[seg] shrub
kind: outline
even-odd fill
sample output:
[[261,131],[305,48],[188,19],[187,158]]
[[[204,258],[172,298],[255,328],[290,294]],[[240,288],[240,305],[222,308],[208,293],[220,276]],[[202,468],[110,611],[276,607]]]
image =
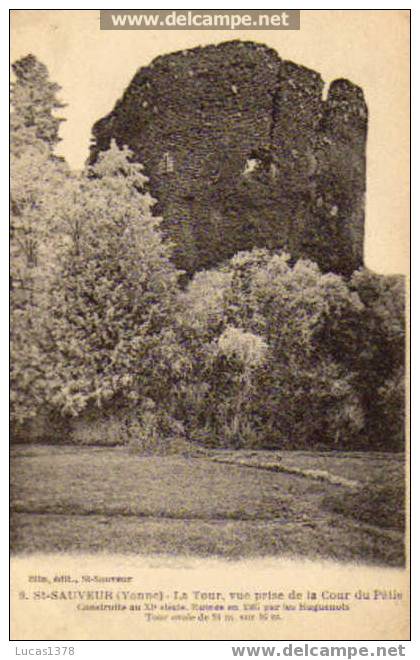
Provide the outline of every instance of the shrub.
[[72,436],[72,428],[73,420],[72,418],[60,416],[45,409],[34,416],[28,417],[21,423],[12,423],[11,428],[11,442],[18,444],[34,443],[51,444],[56,444],[60,442],[71,442]]
[[[404,290],[400,279],[376,275],[363,270],[355,273],[350,281],[334,273],[322,273],[316,264],[302,259],[293,264],[288,255],[255,248],[250,252],[239,253],[219,270],[197,275],[181,297],[181,310],[178,321],[191,367],[183,383],[186,405],[179,408],[182,419],[193,436],[203,438],[207,445],[292,448],[369,449],[402,450],[404,443]],[[263,359],[251,365],[253,353],[258,354],[263,346]]]
[[132,413],[128,419],[129,447],[131,452],[140,455],[165,455],[190,453],[190,444],[185,440],[183,425],[162,410],[151,400],[145,400],[138,415]]
[[399,451],[404,450],[405,436],[405,285],[403,276],[387,276],[375,274],[367,269],[361,269],[353,274],[349,285],[358,295],[363,305],[363,312],[360,316],[355,342],[341,351],[341,360],[355,371],[355,384],[366,412],[365,436],[370,447],[378,450]]
[[[344,278],[331,274],[322,274],[314,263],[303,261],[291,264],[287,254],[271,254],[264,249],[236,255],[223,269],[222,296],[212,296],[209,315],[203,303],[210,281],[202,276],[196,279],[183,297],[188,309],[184,316],[184,325],[193,341],[185,342],[191,352],[191,363],[196,366],[191,375],[198,387],[191,400],[190,415],[206,432],[206,438],[219,437],[219,446],[250,447],[300,447],[321,445],[334,448],[350,446],[363,427],[364,417],[357,394],[353,387],[353,376],[331,353],[332,338],[342,333],[346,338],[351,332],[351,320],[361,312],[362,305],[356,293],[350,292]],[[197,308],[200,323],[191,321]],[[217,281],[213,273],[210,282]]]
[[128,444],[128,433],[126,420],[120,415],[105,413],[102,411],[95,411],[90,415],[83,415],[72,419],[71,440],[72,444],[95,446],[106,446],[111,447],[116,446],[120,446]]

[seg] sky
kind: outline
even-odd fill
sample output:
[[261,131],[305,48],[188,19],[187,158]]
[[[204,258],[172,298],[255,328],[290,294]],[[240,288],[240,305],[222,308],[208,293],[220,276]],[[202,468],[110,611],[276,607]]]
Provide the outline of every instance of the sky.
[[407,10],[302,10],[301,15],[301,29],[297,31],[226,31],[100,31],[98,10],[13,10],[11,18],[11,62],[31,52],[48,67],[51,79],[62,87],[60,99],[68,104],[62,113],[66,120],[61,129],[62,140],[59,151],[74,169],[82,168],[88,154],[92,125],[111,110],[139,68],[148,64],[158,55],[195,46],[235,39],[254,40],[274,48],[280,56],[318,71],[326,84],[337,78],[347,78],[363,88],[369,111],[365,251],[365,264],[379,273],[408,273],[409,225],[409,14]]

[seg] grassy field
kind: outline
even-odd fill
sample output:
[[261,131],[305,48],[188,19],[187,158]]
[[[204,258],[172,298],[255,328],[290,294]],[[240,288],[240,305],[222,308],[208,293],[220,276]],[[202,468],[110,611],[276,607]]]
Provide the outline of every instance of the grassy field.
[[223,557],[228,558],[275,556],[323,558],[400,567],[404,563],[403,498],[404,466],[403,456],[367,453],[267,452],[211,452],[190,456],[138,456],[128,453],[124,448],[19,445],[12,447],[12,550],[19,553],[38,552],[106,551],[145,554],[157,553]]

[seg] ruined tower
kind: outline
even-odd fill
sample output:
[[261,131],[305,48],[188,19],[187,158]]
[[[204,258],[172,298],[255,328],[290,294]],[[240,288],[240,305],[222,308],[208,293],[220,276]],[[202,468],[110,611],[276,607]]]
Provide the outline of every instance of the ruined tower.
[[322,97],[324,83],[318,73],[293,63],[281,60],[273,49],[251,42],[232,41],[183,51],[159,57],[148,66],[140,69],[110,114],[97,122],[93,128],[92,160],[115,139],[120,146],[127,145],[145,168],[151,192],[158,201],[156,211],[163,216],[163,229],[174,242],[176,264],[189,272],[213,266],[241,250],[254,247],[283,248],[295,258],[306,257],[316,261],[322,270],[349,274],[363,263],[365,165],[367,110],[361,89],[345,79],[330,84],[326,101]]

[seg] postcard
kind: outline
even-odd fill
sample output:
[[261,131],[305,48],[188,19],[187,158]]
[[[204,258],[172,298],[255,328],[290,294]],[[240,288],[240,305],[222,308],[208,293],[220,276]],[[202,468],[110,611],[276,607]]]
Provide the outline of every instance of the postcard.
[[11,11],[11,640],[408,640],[410,633],[408,366],[410,10],[142,10],[20,9]]

